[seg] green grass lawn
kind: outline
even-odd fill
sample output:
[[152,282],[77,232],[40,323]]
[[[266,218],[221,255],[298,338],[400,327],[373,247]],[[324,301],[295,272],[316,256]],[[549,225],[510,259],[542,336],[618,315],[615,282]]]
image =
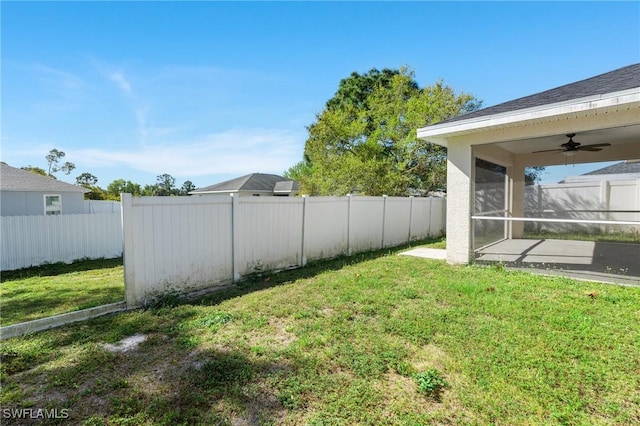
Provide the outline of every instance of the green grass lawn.
[[124,301],[124,282],[122,258],[78,261],[72,264],[53,264],[15,271],[3,272],[0,277],[0,314],[3,326],[96,306]]
[[[560,277],[545,277],[493,267],[451,266],[439,261],[397,255],[397,251],[385,251],[335,260],[248,281],[232,289],[187,304],[168,299],[153,308],[127,312],[2,342],[2,408],[66,408],[70,417],[64,423],[92,425],[220,424],[401,425],[447,424],[462,425],[630,425],[640,424],[640,289],[575,281]],[[125,352],[111,352],[106,345],[137,334],[147,337],[145,341]],[[3,419],[3,424],[19,424],[18,420]]]

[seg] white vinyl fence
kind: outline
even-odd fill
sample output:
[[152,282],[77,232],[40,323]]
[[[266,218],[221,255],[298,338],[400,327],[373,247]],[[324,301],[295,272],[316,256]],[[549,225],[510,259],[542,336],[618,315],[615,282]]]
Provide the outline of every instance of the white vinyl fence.
[[116,213],[120,214],[120,202],[116,201],[106,200],[84,200],[84,214],[97,214],[112,213]]
[[0,247],[1,270],[5,271],[40,265],[46,263],[64,262],[69,263],[75,260],[86,258],[115,258],[122,255],[122,237],[121,214],[119,212],[106,214],[86,214],[39,216],[9,216],[0,218]]
[[[559,184],[527,186],[525,190],[525,208],[526,216],[539,218],[619,221],[625,222],[632,221],[640,221],[640,180],[603,180],[590,182],[574,182]],[[640,232],[640,227],[631,225],[565,224],[535,222],[537,230],[548,230],[569,229],[577,231],[609,231]]]
[[442,235],[445,227],[445,201],[439,198],[353,197],[304,197],[300,198],[270,197],[134,197],[124,193],[122,199],[124,238],[124,257],[126,298],[128,306],[137,306],[169,292],[185,293],[221,287],[253,273],[278,270],[302,266],[311,260],[323,259],[397,245],[413,240]]

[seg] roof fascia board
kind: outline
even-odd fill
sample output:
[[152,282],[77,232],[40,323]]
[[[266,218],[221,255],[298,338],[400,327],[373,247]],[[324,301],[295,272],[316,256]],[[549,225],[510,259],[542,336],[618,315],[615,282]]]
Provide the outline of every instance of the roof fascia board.
[[70,189],[51,188],[37,189],[33,189],[29,188],[25,189],[17,188],[0,188],[0,192],[24,192],[47,193],[80,193],[85,194],[91,192],[91,190],[85,188],[76,190]]
[[220,194],[233,193],[237,193],[240,191],[236,190],[219,190],[215,191],[192,191],[188,193],[194,195],[209,194]]
[[640,102],[640,87],[622,91],[586,97],[562,102],[497,114],[472,118],[439,125],[437,124],[418,129],[417,134],[419,139],[425,139],[446,146],[446,138],[458,134],[472,132],[476,130],[485,130],[489,128],[535,120],[583,111],[588,111],[615,106]]

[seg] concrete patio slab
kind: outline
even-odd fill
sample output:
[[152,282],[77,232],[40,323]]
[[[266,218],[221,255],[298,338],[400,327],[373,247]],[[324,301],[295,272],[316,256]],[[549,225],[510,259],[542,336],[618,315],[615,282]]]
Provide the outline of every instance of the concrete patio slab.
[[423,247],[419,247],[398,254],[402,255],[406,255],[424,258],[443,260],[447,259],[446,258],[446,249],[438,249]]
[[601,242],[566,240],[528,240],[521,239],[517,240],[505,240],[481,249],[476,252],[476,263],[482,264],[486,263],[503,262],[505,266],[539,272],[569,276],[580,279],[608,282],[630,285],[640,285],[640,244],[636,244]]

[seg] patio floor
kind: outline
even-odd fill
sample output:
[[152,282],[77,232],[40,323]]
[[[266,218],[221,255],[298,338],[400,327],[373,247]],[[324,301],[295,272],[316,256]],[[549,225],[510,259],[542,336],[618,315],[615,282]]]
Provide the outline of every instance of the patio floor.
[[536,272],[558,275],[563,275],[585,280],[606,282],[627,285],[640,285],[640,244],[544,239],[513,239],[502,241],[482,249],[476,252],[476,263],[481,264],[485,263],[502,262],[505,266],[513,268],[522,268]]

